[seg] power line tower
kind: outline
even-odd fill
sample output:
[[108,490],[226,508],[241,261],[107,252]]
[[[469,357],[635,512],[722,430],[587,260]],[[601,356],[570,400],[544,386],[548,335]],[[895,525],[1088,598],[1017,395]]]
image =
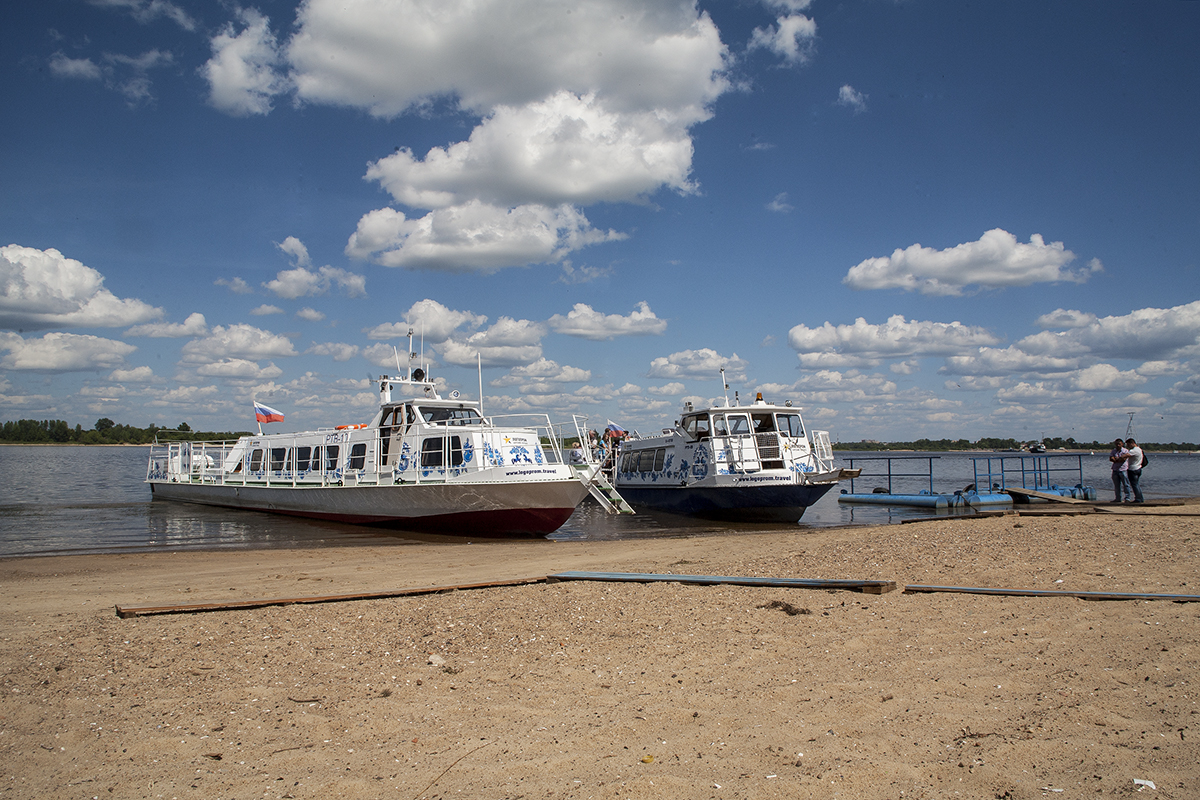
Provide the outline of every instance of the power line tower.
[[1133,419],[1136,412],[1128,412],[1129,419],[1126,432],[1126,438],[1134,438],[1134,430]]

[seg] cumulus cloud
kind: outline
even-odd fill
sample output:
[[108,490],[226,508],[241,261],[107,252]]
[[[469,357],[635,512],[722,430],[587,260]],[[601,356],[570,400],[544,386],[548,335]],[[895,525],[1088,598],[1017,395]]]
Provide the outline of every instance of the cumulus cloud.
[[616,314],[607,315],[596,311],[589,305],[578,302],[566,316],[556,314],[550,318],[548,323],[551,329],[558,333],[596,341],[610,340],[622,336],[645,335],[661,335],[666,329],[668,321],[657,318],[646,301],[637,303],[636,309],[627,316]]
[[309,307],[304,307],[296,312],[296,316],[307,321],[318,322],[323,320],[327,317],[324,313]]
[[272,109],[272,99],[287,87],[286,76],[281,72],[282,59],[278,43],[269,26],[269,19],[255,9],[237,9],[239,31],[234,23],[227,24],[210,42],[213,55],[200,71],[210,86],[209,102],[214,108],[234,116],[263,115]]
[[263,304],[249,311],[250,315],[261,316],[280,314],[284,313],[284,310],[280,307],[268,304]]
[[[418,154],[405,147],[369,165],[366,177],[384,187],[398,204],[428,213],[381,209],[363,215],[345,253],[388,266],[480,272],[558,260],[575,250],[622,237],[618,232],[595,230],[578,207],[601,202],[642,202],[661,189],[693,193],[691,126],[710,118],[713,101],[731,87],[725,73],[732,59],[711,19],[692,4],[661,0],[578,0],[567,13],[552,0],[486,0],[463,6],[433,0],[311,0],[300,7],[297,31],[285,48],[298,100],[355,107],[385,119],[446,100],[478,121],[464,140]],[[778,41],[797,36],[790,20]]]
[[583,213],[573,206],[563,205],[555,208],[529,204],[508,208],[473,200],[464,204],[435,210],[424,216],[410,219],[402,212],[387,207],[363,215],[344,252],[352,258],[370,259],[384,266],[448,271],[489,273],[510,266],[520,266],[556,260],[584,246],[623,239],[626,235],[611,230],[606,232],[594,229]]
[[151,323],[133,327],[126,331],[126,336],[141,336],[153,338],[176,338],[202,336],[207,332],[206,320],[203,314],[196,312],[188,316],[184,323]]
[[508,317],[502,317],[488,329],[472,334],[464,340],[450,339],[439,345],[439,350],[445,362],[460,365],[473,365],[477,363],[477,354],[482,364],[488,366],[504,366],[527,365],[542,359],[540,340],[545,333],[544,324],[526,320],[518,320]]
[[[365,295],[365,277],[339,268],[324,266],[316,270],[310,270],[302,265],[295,268],[278,272],[276,278],[263,284],[264,288],[281,297],[288,299],[325,294],[335,285],[345,294],[350,297],[359,297]],[[308,251],[303,251],[306,258]]]
[[183,362],[193,364],[212,364],[231,359],[242,359],[254,361],[277,357],[295,356],[296,352],[292,342],[285,337],[242,323],[226,326],[215,326],[206,337],[195,339],[182,347]]
[[1200,355],[1200,300],[1170,308],[1142,308],[1125,315],[1099,318],[1079,312],[1067,312],[1076,316],[1078,323],[1061,332],[1044,331],[1019,340],[1015,346],[1028,353],[1056,355],[1088,355],[1105,359],[1168,360]]
[[900,288],[908,291],[915,290],[928,295],[960,295],[967,286],[975,285],[988,289],[1015,286],[1026,286],[1041,282],[1086,282],[1094,272],[1103,271],[1100,263],[1094,259],[1087,268],[1072,271],[1065,267],[1076,258],[1060,241],[1046,244],[1040,235],[1034,233],[1027,244],[1018,242],[1014,235],[1000,229],[994,229],[985,233],[978,241],[965,243],[941,251],[915,244],[903,250],[897,248],[890,257],[870,258],[851,268],[842,282],[856,289],[877,289]]
[[360,349],[357,345],[342,343],[315,343],[305,352],[310,354],[323,355],[332,357],[334,361],[341,362],[347,361],[358,354]]
[[817,328],[810,328],[802,324],[793,327],[788,334],[789,344],[798,351],[801,365],[807,368],[874,366],[886,359],[904,359],[923,356],[945,356],[996,343],[1000,340],[984,328],[964,325],[957,321],[946,323],[905,319],[903,315],[894,315],[881,325],[870,324],[861,316],[852,324],[835,326],[828,322]]
[[1044,329],[1061,329],[1086,327],[1097,320],[1096,314],[1059,308],[1052,312],[1039,316],[1034,323]]
[[714,350],[707,348],[696,350],[687,350],[674,353],[666,357],[659,357],[652,360],[648,374],[652,378],[661,378],[671,380],[685,378],[693,378],[719,380],[721,368],[725,370],[727,380],[744,381],[749,364],[735,353],[728,357],[722,356]]
[[981,347],[973,354],[947,357],[939,373],[973,376],[999,376],[1026,373],[1051,374],[1068,372],[1079,368],[1081,359],[1077,354],[1062,356],[1029,353],[1016,346],[1004,348]]
[[490,382],[490,385],[498,387],[524,384],[528,385],[528,381],[537,381],[547,383],[584,382],[591,379],[591,371],[570,366],[561,366],[556,362],[543,357],[529,364],[513,367],[507,375]]
[[366,330],[369,339],[378,340],[406,337],[410,328],[418,340],[433,344],[446,341],[460,328],[471,330],[477,329],[487,322],[487,316],[452,309],[432,299],[424,299],[413,304],[405,314],[402,323],[385,323]]
[[220,278],[214,281],[215,285],[225,286],[236,294],[252,294],[254,291],[245,280],[239,277],[230,279]]
[[130,369],[117,369],[109,374],[108,380],[116,382],[135,383],[146,383],[158,380],[149,366],[140,366]]
[[815,47],[817,25],[812,19],[802,14],[794,13],[786,13],[776,19],[775,25],[764,28],[755,28],[748,44],[748,50],[764,49],[778,56],[790,65],[801,64],[809,60]]
[[685,386],[682,382],[673,381],[660,386],[651,386],[647,388],[647,392],[651,394],[663,396],[671,396],[682,395],[686,390]]
[[163,311],[136,299],[120,299],[103,287],[104,277],[97,271],[74,259],[68,258],[55,249],[40,250],[13,244],[0,247],[0,328],[34,330],[56,327],[116,327],[136,324],[160,318]]
[[310,267],[312,263],[306,246],[297,237],[289,236],[281,243],[275,245],[283,252],[292,257],[295,266]]
[[852,109],[855,114],[864,113],[867,109],[867,96],[858,91],[848,84],[840,87],[837,101],[837,104]]
[[13,333],[0,334],[0,349],[8,352],[0,361],[0,369],[25,370],[53,373],[103,370],[110,370],[123,366],[126,357],[137,349],[134,345],[90,335],[50,332],[39,338],[25,338]]

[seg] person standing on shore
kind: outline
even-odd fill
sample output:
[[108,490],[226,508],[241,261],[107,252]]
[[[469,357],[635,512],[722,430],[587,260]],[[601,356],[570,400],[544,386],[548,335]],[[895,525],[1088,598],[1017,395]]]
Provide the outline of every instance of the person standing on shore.
[[1123,501],[1132,499],[1132,495],[1127,472],[1128,467],[1129,451],[1125,448],[1123,440],[1119,438],[1114,441],[1114,446],[1110,454],[1112,477],[1115,496],[1113,502],[1119,503]]
[[1127,479],[1133,493],[1135,503],[1143,503],[1144,499],[1140,486],[1140,478],[1145,461],[1142,449],[1138,445],[1134,438],[1128,438],[1125,443],[1129,456],[1126,462]]

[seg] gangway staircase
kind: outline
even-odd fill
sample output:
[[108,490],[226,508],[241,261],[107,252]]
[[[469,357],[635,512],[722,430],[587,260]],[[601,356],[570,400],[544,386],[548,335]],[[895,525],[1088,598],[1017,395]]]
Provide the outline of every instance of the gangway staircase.
[[610,514],[636,514],[634,510],[624,499],[606,477],[600,465],[595,464],[577,465],[576,469],[581,473],[580,477],[587,487],[590,495]]

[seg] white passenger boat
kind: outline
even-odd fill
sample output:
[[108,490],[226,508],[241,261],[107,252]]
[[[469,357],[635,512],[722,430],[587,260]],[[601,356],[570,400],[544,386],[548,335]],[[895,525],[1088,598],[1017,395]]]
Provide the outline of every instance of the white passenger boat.
[[[244,436],[236,441],[158,443],[152,447],[146,479],[155,498],[429,532],[493,536],[551,533],[562,525],[593,486],[594,470],[565,464],[559,439],[545,415],[516,415],[545,421],[526,426],[502,425],[480,414],[480,403],[460,400],[456,391],[444,400],[421,369],[410,370],[407,378],[380,377],[380,406],[370,423],[295,433]],[[412,390],[411,399],[392,400],[392,388]]]
[[663,429],[660,435],[630,438],[623,443],[613,468],[615,488],[628,503],[674,513],[718,519],[757,521],[797,521],[809,507],[835,486],[839,479],[853,477],[850,471],[836,468],[827,431],[807,432],[798,409],[765,403],[760,392],[752,405],[728,404],[697,410],[686,404],[684,413],[673,429]]

